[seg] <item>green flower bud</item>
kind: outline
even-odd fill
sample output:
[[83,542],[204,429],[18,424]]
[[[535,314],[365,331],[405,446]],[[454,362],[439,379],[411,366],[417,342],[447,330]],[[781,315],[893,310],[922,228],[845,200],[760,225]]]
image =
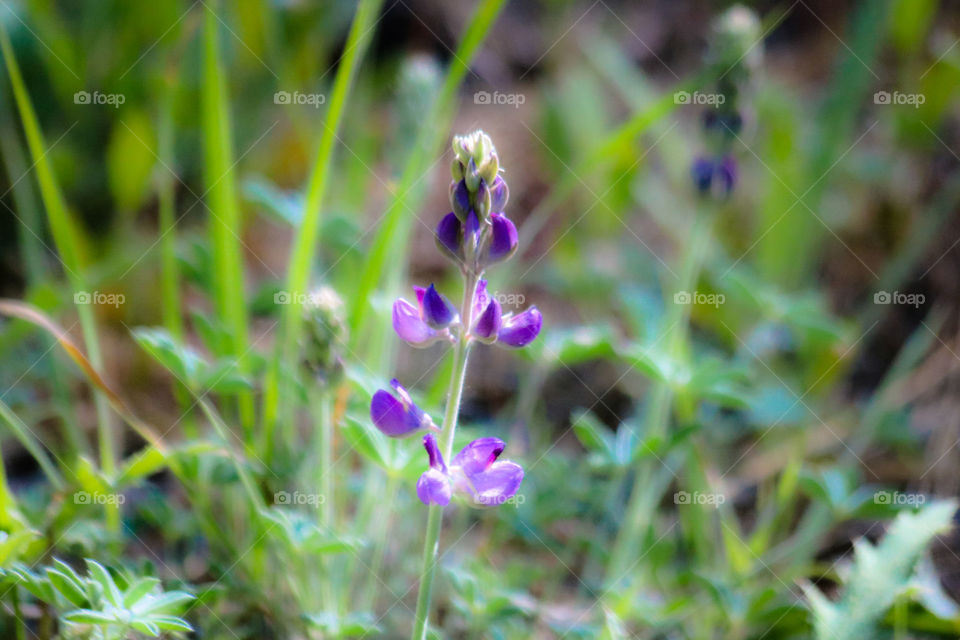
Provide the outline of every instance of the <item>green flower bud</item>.
[[464,178],[468,189],[471,193],[475,193],[478,189],[481,178],[473,158],[470,158],[467,165]]
[[344,303],[332,288],[324,286],[309,295],[309,299],[303,306],[304,329],[301,344],[301,363],[305,370],[319,383],[325,385],[333,385],[340,381],[343,372],[342,349],[347,337],[347,327],[344,316]]
[[759,63],[762,55],[760,22],[754,11],[742,5],[734,5],[719,16],[713,24],[713,34],[710,44],[710,56],[714,62],[726,69],[736,65],[742,65],[748,70],[756,67]]
[[479,171],[481,176],[488,186],[493,184],[499,172],[499,162],[498,157],[495,151],[488,154],[487,160],[483,164],[479,165]]

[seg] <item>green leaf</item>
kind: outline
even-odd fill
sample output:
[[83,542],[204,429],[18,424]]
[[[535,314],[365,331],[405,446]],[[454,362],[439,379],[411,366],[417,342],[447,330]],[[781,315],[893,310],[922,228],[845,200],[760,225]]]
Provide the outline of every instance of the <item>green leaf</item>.
[[79,607],[83,607],[89,602],[82,582],[76,582],[69,576],[55,569],[47,567],[46,570],[46,575],[52,586],[68,601],[75,606]]
[[66,621],[77,624],[104,625],[116,624],[118,622],[115,617],[104,612],[88,609],[80,609],[66,613],[62,616]]
[[143,598],[160,585],[160,580],[153,577],[139,577],[127,589],[124,593],[123,598],[123,605],[127,608],[131,608],[139,602]]
[[927,505],[916,513],[904,512],[897,516],[883,540],[875,546],[863,539],[855,543],[855,558],[839,601],[830,603],[817,588],[809,584],[804,586],[812,614],[816,636],[819,640],[857,640],[877,637],[876,625],[886,611],[907,587],[919,559],[934,536],[947,530],[957,507],[954,501],[942,501]]
[[118,609],[123,608],[123,598],[121,593],[115,582],[107,569],[93,559],[85,559],[90,577],[100,585],[103,590],[104,597],[106,597],[109,603]]

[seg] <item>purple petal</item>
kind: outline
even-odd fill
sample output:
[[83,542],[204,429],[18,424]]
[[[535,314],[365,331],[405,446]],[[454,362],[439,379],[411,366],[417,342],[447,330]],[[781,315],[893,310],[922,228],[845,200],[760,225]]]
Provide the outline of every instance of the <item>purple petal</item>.
[[471,208],[470,203],[470,193],[464,180],[461,180],[452,186],[450,197],[451,201],[456,217],[462,221],[465,220]]
[[446,506],[450,501],[452,493],[452,488],[449,479],[442,471],[432,468],[430,468],[421,475],[417,483],[417,494],[419,498],[425,505],[436,504],[442,506]]
[[473,328],[472,335],[478,339],[484,341],[493,340],[497,337],[502,325],[502,315],[501,306],[496,299],[492,299],[483,312],[476,320]]
[[468,492],[474,503],[485,506],[496,506],[504,504],[517,493],[524,476],[523,468],[514,462],[505,460],[493,464],[484,471],[468,477],[469,487]]
[[401,401],[385,390],[378,390],[372,398],[370,410],[371,419],[377,428],[385,434],[392,437],[398,437],[406,435],[422,427],[422,423],[417,414],[408,410]]
[[512,256],[516,249],[518,244],[518,234],[515,225],[505,216],[501,214],[491,214],[491,239],[487,259],[487,264],[493,264],[507,259]]
[[455,261],[463,261],[463,252],[462,243],[460,235],[461,227],[461,223],[456,214],[452,212],[445,215],[437,225],[435,237],[438,247],[444,253]]
[[419,309],[403,299],[398,299],[393,306],[392,318],[394,330],[400,338],[415,347],[424,347],[430,345],[439,337],[436,331],[431,328],[421,319]]
[[464,227],[464,243],[469,245],[471,248],[476,249],[478,243],[478,239],[480,226],[479,220],[474,212],[470,211],[466,219]]
[[456,312],[452,305],[442,296],[437,291],[432,283],[426,291],[423,297],[421,310],[423,319],[430,327],[437,329],[441,329],[450,325],[456,316]]
[[735,185],[737,177],[737,166],[733,157],[729,155],[723,157],[721,161],[716,164],[714,175],[718,179],[722,195],[726,196],[732,191]]
[[492,465],[503,451],[506,444],[500,439],[492,437],[486,437],[474,440],[461,450],[453,459],[451,464],[462,469],[468,477],[484,471]]
[[487,281],[484,279],[480,279],[477,284],[476,290],[474,295],[473,314],[474,317],[478,317],[487,307],[491,299],[487,291]]
[[444,473],[447,473],[447,468],[444,462],[442,454],[439,449],[435,437],[432,433],[428,433],[423,438],[423,444],[428,454],[429,460],[429,464],[431,468],[438,469]]
[[490,190],[491,196],[491,210],[498,213],[503,212],[509,197],[509,190],[506,182],[499,174],[495,179]]
[[417,303],[419,308],[422,308],[423,304],[424,297],[426,292],[426,288],[421,287],[417,286],[413,286],[413,289],[417,298]]
[[700,157],[695,159],[691,167],[691,176],[695,186],[700,192],[705,194],[710,190],[714,169],[714,164],[712,160],[704,157]]
[[502,325],[498,335],[498,343],[517,348],[525,346],[534,340],[540,332],[542,324],[542,315],[536,307],[532,306],[520,314],[503,318]]

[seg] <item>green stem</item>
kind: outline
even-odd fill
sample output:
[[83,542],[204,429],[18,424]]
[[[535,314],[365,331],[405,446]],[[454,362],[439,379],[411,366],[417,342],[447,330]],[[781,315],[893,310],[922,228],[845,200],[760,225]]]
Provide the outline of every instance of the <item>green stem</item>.
[[[334,527],[334,512],[335,506],[332,468],[333,464],[333,421],[332,398],[329,388],[316,393],[313,401],[315,418],[315,428],[319,429],[318,476],[317,483],[323,500],[320,510],[320,520],[323,530],[328,534],[332,532]],[[333,563],[329,557],[321,560],[325,577],[322,588],[325,609],[329,612],[335,612],[336,604],[333,585],[334,575],[332,568]]]
[[[472,325],[472,308],[478,277],[469,274],[466,278],[460,315],[462,322],[460,334],[454,348],[453,373],[450,381],[447,405],[441,432],[439,445],[446,461],[451,460],[454,440],[466,371],[469,348],[468,328]],[[425,640],[427,632],[430,604],[439,545],[439,539],[442,522],[442,507],[433,503],[429,508],[427,527],[425,538],[421,575],[412,640]]]

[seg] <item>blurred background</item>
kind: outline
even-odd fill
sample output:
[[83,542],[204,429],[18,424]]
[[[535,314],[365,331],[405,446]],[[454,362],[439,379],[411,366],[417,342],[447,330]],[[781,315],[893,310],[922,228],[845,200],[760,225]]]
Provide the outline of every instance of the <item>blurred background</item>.
[[[544,333],[527,353],[481,348],[473,352],[461,416],[468,433],[502,436],[527,470],[523,503],[493,511],[449,513],[437,616],[442,637],[825,638],[827,609],[817,609],[811,589],[845,608],[848,579],[890,586],[868,637],[960,637],[960,538],[914,532],[916,562],[895,576],[876,577],[857,564],[853,540],[880,542],[897,514],[958,495],[960,312],[960,5],[932,0],[728,2],[512,0],[502,3],[383,0],[360,35],[350,37],[358,2],[285,0],[78,2],[4,0],[0,12],[44,141],[33,153],[8,73],[0,94],[0,296],[29,302],[90,348],[77,307],[94,316],[104,378],[130,410],[174,443],[201,442],[208,418],[169,374],[197,352],[227,378],[199,384],[236,434],[263,429],[261,408],[246,418],[234,396],[263,397],[279,341],[290,262],[321,140],[333,145],[308,283],[337,291],[348,331],[334,349],[347,377],[336,389],[338,420],[363,422],[370,391],[396,375],[439,417],[450,368],[443,347],[412,351],[390,331],[390,303],[414,284],[438,283],[457,296],[457,273],[434,247],[433,228],[447,211],[451,136],[483,128],[493,139],[511,191],[506,212],[519,228],[520,252],[488,277],[506,311],[535,304],[544,314]],[[409,483],[426,465],[414,442],[410,465],[372,477],[350,431],[336,437],[345,456],[343,513],[358,538],[392,521],[389,540],[362,546],[360,565],[379,577],[355,633],[320,616],[305,625],[303,600],[273,600],[309,587],[285,584],[266,563],[233,570],[231,551],[194,520],[202,509],[169,469],[152,468],[127,488],[120,544],[96,509],[55,509],[30,440],[65,468],[96,460],[97,391],[45,334],[13,321],[0,326],[0,400],[34,435],[1,432],[8,479],[46,543],[21,559],[31,566],[57,555],[147,562],[159,576],[196,587],[205,603],[187,614],[199,637],[404,637],[413,604],[423,514]],[[265,444],[254,435],[246,443],[249,467],[266,497],[300,479],[311,432],[308,384],[293,399],[297,428]],[[330,130],[338,74],[357,41],[366,41],[338,130]],[[237,243],[242,282],[225,289],[217,242]],[[116,451],[120,459],[141,449],[144,437],[116,423]],[[161,326],[178,340],[166,358],[137,328]],[[238,354],[229,298],[241,301],[246,347]],[[51,177],[62,197],[64,218],[50,221]],[[219,67],[207,67],[211,13]],[[222,491],[236,497],[240,480],[225,470]],[[684,511],[684,491],[710,503]],[[210,95],[210,78],[220,78],[223,95]],[[211,148],[228,150],[221,163],[211,162]]]

